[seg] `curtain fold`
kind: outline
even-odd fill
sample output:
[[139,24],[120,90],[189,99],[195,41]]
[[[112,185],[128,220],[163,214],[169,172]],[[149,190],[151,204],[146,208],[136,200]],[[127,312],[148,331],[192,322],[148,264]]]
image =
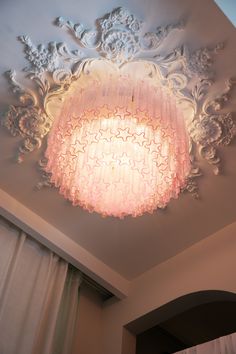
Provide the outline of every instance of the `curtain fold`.
[[189,348],[182,351],[177,352],[176,354],[235,354],[236,352],[236,333],[232,334],[218,338],[212,341],[198,345],[194,347]]
[[78,291],[81,280],[81,276],[79,272],[68,267],[68,263],[12,225],[0,217],[0,353],[9,354],[69,354],[73,339],[74,329],[78,311]]

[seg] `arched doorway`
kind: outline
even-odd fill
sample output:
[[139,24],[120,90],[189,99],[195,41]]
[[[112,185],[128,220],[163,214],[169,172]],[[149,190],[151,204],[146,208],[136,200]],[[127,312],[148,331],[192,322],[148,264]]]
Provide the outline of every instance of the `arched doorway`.
[[236,332],[236,323],[235,319],[236,311],[236,294],[220,291],[203,291],[186,295],[180,298],[176,299],[160,308],[155,310],[128,324],[126,328],[130,331],[136,334],[136,354],[169,354],[225,335]]

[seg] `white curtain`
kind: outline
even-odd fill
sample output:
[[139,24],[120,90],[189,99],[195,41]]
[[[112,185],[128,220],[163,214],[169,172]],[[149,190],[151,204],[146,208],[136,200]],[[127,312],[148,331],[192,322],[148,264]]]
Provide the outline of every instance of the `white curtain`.
[[53,253],[48,249],[29,237],[24,233],[1,218],[0,219],[0,353],[5,354],[70,354],[74,334],[74,330],[77,319],[78,307],[78,290],[81,280],[81,276],[79,272],[68,267],[68,263],[63,260]]
[[176,352],[179,354],[235,354],[236,352],[236,333],[232,334],[218,338],[212,341],[198,345],[194,347],[182,351]]

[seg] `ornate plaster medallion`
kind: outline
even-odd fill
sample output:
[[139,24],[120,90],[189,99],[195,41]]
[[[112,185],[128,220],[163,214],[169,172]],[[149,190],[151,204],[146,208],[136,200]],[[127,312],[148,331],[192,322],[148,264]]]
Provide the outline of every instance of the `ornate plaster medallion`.
[[[187,190],[197,197],[198,193],[196,178],[202,174],[197,161],[196,154],[198,154],[213,166],[214,174],[219,174],[220,162],[217,152],[218,146],[227,145],[231,142],[236,133],[235,124],[232,113],[226,111],[225,107],[235,80],[228,79],[224,92],[209,100],[207,94],[214,80],[214,74],[211,70],[214,58],[218,51],[223,49],[223,44],[218,44],[213,47],[201,48],[193,52],[185,45],[176,48],[167,54],[161,54],[166,42],[173,31],[177,33],[184,30],[184,23],[170,24],[164,27],[159,27],[154,31],[145,33],[143,29],[143,22],[127,10],[123,8],[117,8],[96,21],[96,28],[91,30],[86,28],[81,23],[75,24],[60,17],[56,19],[55,24],[70,31],[74,37],[79,48],[71,51],[65,43],[51,42],[47,45],[34,45],[28,36],[22,36],[18,39],[24,44],[25,54],[30,66],[24,69],[27,78],[35,83],[35,89],[25,87],[18,82],[14,71],[6,72],[13,91],[18,97],[20,105],[11,105],[4,116],[3,124],[14,136],[19,135],[23,138],[17,158],[18,162],[22,162],[26,154],[41,148],[43,140],[47,140],[49,145],[48,150],[42,152],[43,156],[39,163],[39,168],[41,172],[41,180],[38,184],[39,188],[46,186],[56,186],[63,189],[65,197],[70,192],[63,185],[62,180],[56,178],[49,155],[51,135],[64,106],[58,100],[67,101],[73,91],[81,92],[91,85],[115,78],[132,78],[136,82],[142,82],[151,81],[156,93],[158,85],[169,92],[182,110],[184,123],[187,134],[189,166],[186,162],[186,168],[176,193],[170,193],[170,198],[162,203],[155,202],[152,206],[142,210],[152,212],[156,207],[165,207],[171,197],[177,197],[179,190]],[[71,198],[83,188],[80,183],[76,193],[73,188],[69,198],[75,205],[79,204],[91,211],[97,211],[104,215],[124,216],[130,214],[134,216],[141,214],[140,209],[135,209],[109,213],[101,207],[94,207],[93,203],[94,197],[88,197],[90,202],[77,202],[79,198]],[[129,135],[135,114],[130,107],[133,117],[126,121],[127,125],[123,126],[121,121],[118,128]],[[110,109],[103,101],[103,106],[93,107],[96,116],[98,120],[101,109]],[[89,118],[85,107],[84,118],[78,117],[85,127]],[[138,100],[136,95],[130,96],[132,101]],[[92,124],[97,125],[97,120],[91,119]],[[101,202],[102,196],[98,197],[101,190],[97,193],[97,197]],[[113,113],[114,125],[118,123]],[[116,201],[117,205],[122,201],[123,197]],[[87,48],[93,55],[88,56]],[[112,133],[110,139],[118,139],[117,135],[112,138]],[[154,141],[150,137],[149,146]],[[141,135],[137,129],[136,136]],[[102,119],[99,124],[102,130]],[[144,117],[149,112],[143,112]],[[154,134],[147,131],[147,135]],[[94,141],[98,141],[97,134]],[[122,149],[128,147],[124,144]],[[66,141],[63,136],[61,141]],[[144,195],[146,190],[143,186]],[[138,116],[136,123],[140,120]]]

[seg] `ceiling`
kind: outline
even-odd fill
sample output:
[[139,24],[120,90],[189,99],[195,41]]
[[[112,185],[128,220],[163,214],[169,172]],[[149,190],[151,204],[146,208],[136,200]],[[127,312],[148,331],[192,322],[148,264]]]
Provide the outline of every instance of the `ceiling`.
[[[223,162],[223,174],[215,178],[210,168],[201,162],[205,169],[205,176],[199,180],[201,200],[194,200],[191,195],[183,194],[176,200],[171,201],[167,209],[163,211],[157,211],[152,215],[146,215],[136,218],[127,217],[123,220],[110,217],[104,218],[96,214],[90,214],[78,207],[73,207],[59,195],[56,189],[44,189],[36,192],[34,187],[39,179],[35,164],[41,152],[32,153],[21,165],[15,163],[14,158],[19,139],[11,137],[5,129],[0,128],[0,188],[62,232],[122,276],[130,280],[154,266],[175,255],[183,250],[236,220],[236,186],[235,182],[236,174],[236,143],[220,151]],[[37,1],[33,0],[2,0],[0,4],[0,46],[1,50],[0,69],[0,108],[2,112],[14,100],[3,74],[6,70],[15,69],[18,73],[27,65],[22,46],[17,40],[17,35],[28,34],[35,43],[46,43],[51,41],[66,42],[70,48],[76,48],[76,44],[70,35],[53,24],[54,19],[59,16],[93,27],[95,19],[101,17],[106,13],[119,6],[124,6],[147,23],[147,28],[154,29],[158,26],[176,22],[181,18],[186,18],[186,27],[179,40],[187,43],[193,49],[205,46],[213,46],[219,42],[225,42],[225,48],[216,58],[214,69],[216,73],[215,88],[223,89],[227,78],[236,76],[236,48],[235,43],[236,35],[235,28],[212,0],[111,0],[66,0]],[[231,109],[236,105],[236,88],[230,101]]]

